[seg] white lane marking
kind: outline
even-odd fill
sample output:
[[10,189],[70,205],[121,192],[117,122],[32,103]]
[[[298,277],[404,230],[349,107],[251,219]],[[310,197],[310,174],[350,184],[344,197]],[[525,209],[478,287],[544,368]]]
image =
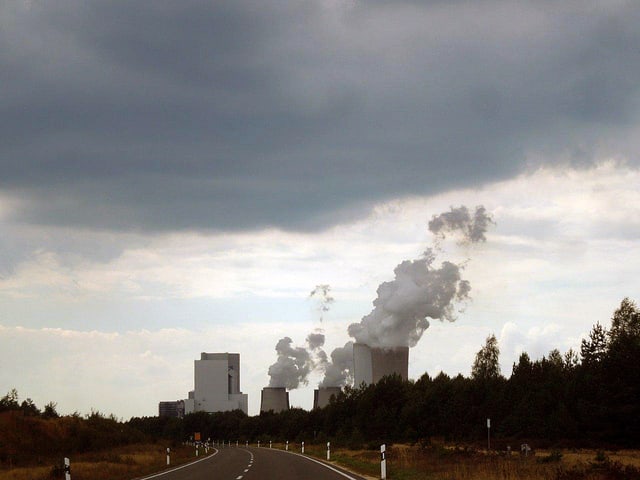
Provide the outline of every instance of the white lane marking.
[[244,473],[247,473],[249,470],[249,468],[248,468],[244,470]]
[[158,477],[178,470],[191,466],[195,464],[206,460],[209,459],[218,454],[218,450],[214,448],[215,452],[215,453],[211,454],[211,455],[195,461],[163,472],[146,477],[141,478],[140,480],[146,480]]
[[236,480],[240,480],[244,477],[241,475],[237,477]]
[[310,457],[306,455],[303,455],[299,453],[289,451],[273,450],[271,451],[280,452],[284,454],[289,454],[296,455],[318,464],[337,473],[342,476],[350,480],[359,480],[325,463]]

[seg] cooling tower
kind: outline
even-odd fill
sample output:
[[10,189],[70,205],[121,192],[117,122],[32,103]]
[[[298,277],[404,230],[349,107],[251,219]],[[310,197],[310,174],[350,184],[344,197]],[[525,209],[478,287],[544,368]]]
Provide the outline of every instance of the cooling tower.
[[340,392],[341,394],[341,387],[322,387],[314,390],[314,409],[319,408],[323,408],[328,405],[329,405],[331,397],[333,396],[337,397]]
[[377,382],[386,375],[398,374],[404,380],[408,380],[408,356],[409,348],[405,346],[404,347],[372,348],[365,344],[356,343],[353,347],[354,365],[354,372],[355,386],[358,387],[362,383],[369,384]]
[[261,393],[261,406],[260,411],[263,412],[273,411],[277,413],[289,409],[289,394],[284,387],[264,387]]

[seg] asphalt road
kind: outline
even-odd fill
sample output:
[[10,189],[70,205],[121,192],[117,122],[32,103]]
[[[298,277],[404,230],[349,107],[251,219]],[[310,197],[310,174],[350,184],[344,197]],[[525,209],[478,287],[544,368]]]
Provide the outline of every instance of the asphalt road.
[[146,477],[140,480],[269,480],[364,480],[362,477],[349,473],[310,457],[276,449],[247,447],[233,447],[220,448],[212,455],[203,458],[196,462],[167,471]]

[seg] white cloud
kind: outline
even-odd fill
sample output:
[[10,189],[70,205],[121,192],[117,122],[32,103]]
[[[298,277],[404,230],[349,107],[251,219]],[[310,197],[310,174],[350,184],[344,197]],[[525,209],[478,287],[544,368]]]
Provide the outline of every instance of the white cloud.
[[[553,348],[575,348],[597,320],[606,323],[622,298],[640,292],[638,247],[640,242],[640,172],[610,160],[590,169],[540,169],[508,181],[434,196],[398,199],[378,205],[367,217],[314,234],[291,233],[274,230],[237,234],[194,233],[139,235],[52,229],[18,226],[0,217],[8,245],[24,244],[30,249],[10,270],[0,277],[0,363],[17,367],[1,370],[0,382],[43,405],[50,400],[58,401],[63,411],[87,411],[92,407],[122,416],[155,414],[156,401],[181,398],[193,385],[193,362],[201,351],[239,351],[242,359],[243,388],[250,396],[251,413],[257,413],[260,389],[268,383],[267,368],[275,359],[274,344],[287,334],[299,345],[317,323],[317,314],[307,296],[316,284],[330,284],[336,300],[325,320],[327,351],[346,342],[346,327],[369,312],[378,284],[393,277],[393,269],[401,260],[419,257],[428,242],[427,223],[432,215],[448,210],[450,206],[484,204],[498,223],[487,235],[487,242],[472,249],[446,245],[441,258],[469,259],[463,276],[470,280],[472,301],[454,324],[434,322],[411,353],[410,375],[415,378],[426,372],[468,373],[475,354],[491,332],[499,336],[503,371],[507,375],[522,350],[535,359]],[[314,379],[308,387],[292,394],[292,403],[310,407]],[[98,258],[90,253],[110,245]],[[63,235],[74,245],[64,248]]]

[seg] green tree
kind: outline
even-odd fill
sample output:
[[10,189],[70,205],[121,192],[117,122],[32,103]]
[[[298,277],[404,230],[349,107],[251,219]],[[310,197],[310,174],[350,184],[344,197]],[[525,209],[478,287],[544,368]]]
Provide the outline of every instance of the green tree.
[[18,397],[19,399],[17,390],[13,387],[6,395],[0,399],[0,411],[13,410],[18,410],[19,408]]
[[39,416],[41,412],[35,404],[32,399],[28,398],[22,402],[20,406],[20,408],[25,416]]
[[627,297],[622,300],[620,307],[614,312],[611,321],[611,328],[609,332],[609,336],[612,343],[614,343],[623,337],[640,338],[640,312],[635,303]]
[[44,410],[42,416],[46,418],[58,418],[59,416],[58,412],[57,411],[57,403],[52,401],[45,405]]
[[598,322],[592,328],[587,339],[583,339],[581,343],[581,356],[585,365],[590,366],[601,363],[607,355],[609,347],[608,334],[605,328]]
[[473,379],[496,379],[501,376],[501,372],[499,362],[499,356],[500,352],[497,340],[494,334],[491,334],[486,340],[485,344],[477,353],[472,368],[471,374]]

